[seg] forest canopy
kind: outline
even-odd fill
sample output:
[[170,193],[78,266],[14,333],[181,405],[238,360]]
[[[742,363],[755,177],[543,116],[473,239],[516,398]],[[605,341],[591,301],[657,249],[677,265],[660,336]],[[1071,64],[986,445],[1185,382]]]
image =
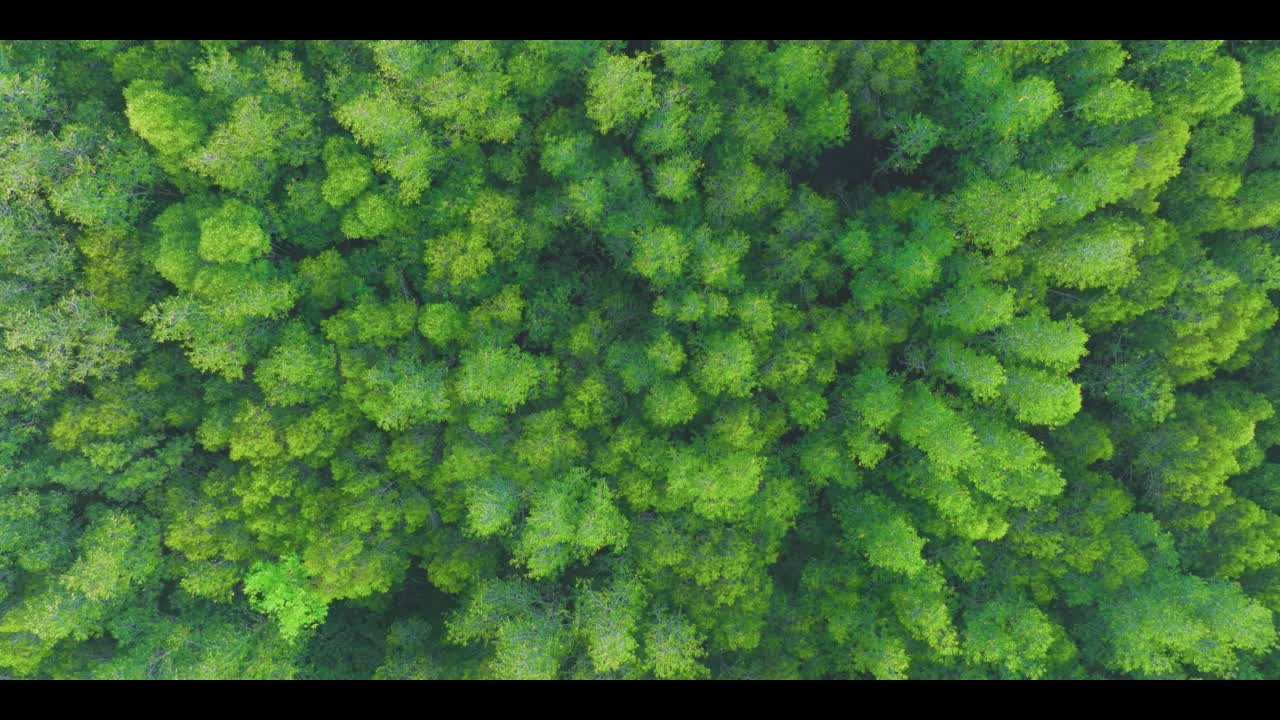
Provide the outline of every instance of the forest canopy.
[[0,678],[659,678],[1280,678],[1280,332],[1280,43],[1210,41],[880,41],[0,41]]

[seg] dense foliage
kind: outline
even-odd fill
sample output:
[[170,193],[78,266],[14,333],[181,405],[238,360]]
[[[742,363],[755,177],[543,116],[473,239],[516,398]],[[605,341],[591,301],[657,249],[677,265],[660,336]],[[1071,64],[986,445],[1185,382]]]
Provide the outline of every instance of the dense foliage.
[[1274,613],[1280,612],[1280,294],[1280,44],[1206,42],[92,42],[0,42],[0,676],[65,678],[870,678],[1280,677]]

